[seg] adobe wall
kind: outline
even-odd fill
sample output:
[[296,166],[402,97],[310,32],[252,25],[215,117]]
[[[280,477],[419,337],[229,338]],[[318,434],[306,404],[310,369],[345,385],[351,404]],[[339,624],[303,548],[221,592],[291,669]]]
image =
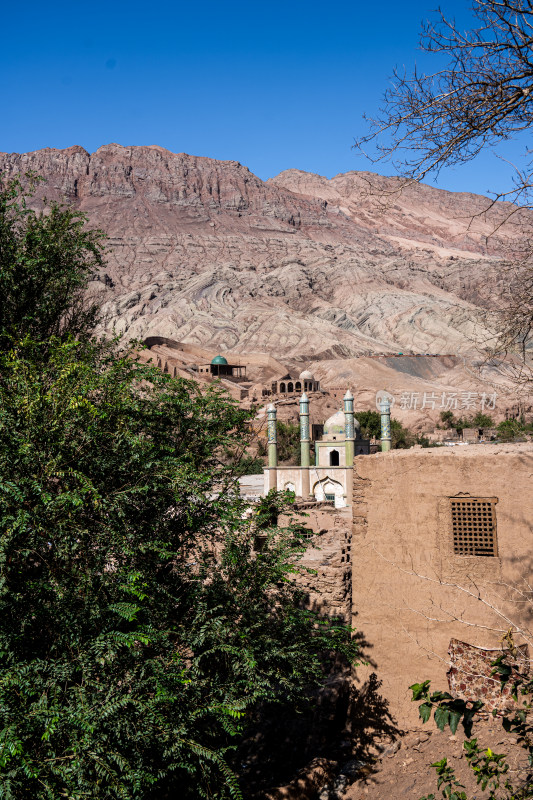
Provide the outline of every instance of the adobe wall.
[[[523,601],[532,594],[520,579],[530,574],[533,558],[533,444],[489,444],[437,449],[394,451],[354,459],[352,564],[353,624],[369,643],[366,653],[374,665],[365,670],[375,670],[383,683],[382,690],[401,726],[417,725],[417,705],[410,702],[409,684],[430,679],[434,688],[447,689],[448,649],[452,638],[484,649],[501,647],[502,637],[512,624],[524,624],[524,638],[515,637],[517,645],[528,639],[526,614],[533,607]],[[498,557],[454,555],[449,497],[468,492],[473,497],[496,497]],[[520,584],[526,595],[520,596],[510,588]],[[365,669],[358,671],[358,678],[364,679]]]
[[[348,624],[350,623],[351,603],[351,545],[352,527],[351,512],[350,508],[338,509],[331,507],[310,504],[305,510],[300,522],[313,533],[300,565],[312,571],[299,574],[294,580],[308,593],[308,606],[322,615],[340,617]],[[279,522],[283,524],[285,519],[281,518]]]

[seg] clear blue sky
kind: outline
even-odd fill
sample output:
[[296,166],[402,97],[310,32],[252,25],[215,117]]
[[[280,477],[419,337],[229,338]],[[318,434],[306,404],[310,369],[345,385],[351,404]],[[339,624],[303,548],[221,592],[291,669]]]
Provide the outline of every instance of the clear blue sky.
[[[264,180],[291,166],[330,177],[352,169],[374,169],[350,147],[365,130],[362,113],[375,111],[394,65],[411,65],[422,57],[417,50],[420,23],[436,4],[435,0],[379,0],[322,0],[258,3],[251,0],[188,2],[63,2],[43,3],[30,0],[24,4],[8,3],[3,7],[0,58],[2,96],[1,151],[24,152],[48,146],[62,148],[78,143],[91,152],[110,141],[126,145],[157,144],[173,151],[241,161]],[[471,165],[441,174],[438,184],[443,188],[484,192],[508,187],[510,169],[488,154]],[[442,6],[467,24],[469,1],[442,0]],[[390,175],[393,169],[383,165],[377,170]],[[513,159],[515,146],[509,145],[508,156]]]

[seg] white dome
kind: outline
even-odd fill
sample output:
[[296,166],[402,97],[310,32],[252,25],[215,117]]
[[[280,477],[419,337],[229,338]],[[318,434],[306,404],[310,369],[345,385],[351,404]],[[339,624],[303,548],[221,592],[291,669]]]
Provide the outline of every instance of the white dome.
[[[324,425],[324,434],[344,434],[346,421],[345,420],[345,415],[343,410],[339,410],[333,415],[327,419]],[[356,431],[360,430],[360,422],[354,417],[354,427]]]
[[333,415],[327,419],[324,425],[324,434],[340,434],[344,433],[345,429],[345,416],[343,411],[339,410]]
[[300,381],[301,380],[314,381],[314,377],[312,373],[308,370],[304,370],[299,376]]

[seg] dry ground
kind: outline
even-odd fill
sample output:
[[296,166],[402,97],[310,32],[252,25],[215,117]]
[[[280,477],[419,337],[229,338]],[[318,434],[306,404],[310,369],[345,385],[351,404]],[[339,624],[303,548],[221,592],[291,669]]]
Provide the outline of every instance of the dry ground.
[[[431,764],[446,756],[449,764],[456,770],[457,777],[465,786],[469,800],[481,800],[488,797],[488,791],[483,792],[478,787],[464,756],[463,743],[465,736],[461,727],[453,737],[448,727],[444,733],[439,731],[432,722],[420,730],[410,731],[386,750],[379,761],[363,770],[366,774],[352,784],[342,796],[348,800],[395,800],[400,799],[417,800],[433,792],[436,798],[441,797]],[[483,747],[490,747],[495,752],[509,754],[510,772],[511,781],[523,779],[526,774],[527,760],[522,749],[516,742],[516,737],[506,734],[498,720],[489,720],[476,723],[473,733]]]

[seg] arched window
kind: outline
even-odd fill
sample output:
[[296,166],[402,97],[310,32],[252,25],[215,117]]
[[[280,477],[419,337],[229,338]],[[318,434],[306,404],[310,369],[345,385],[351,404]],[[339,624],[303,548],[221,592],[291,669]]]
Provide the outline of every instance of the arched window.
[[301,383],[299,382],[297,382],[295,388],[296,392],[300,392],[301,390]]
[[287,392],[289,393],[293,393],[294,389],[293,383],[291,382],[289,382],[287,388]]
[[285,383],[280,383],[280,393],[285,393],[286,391],[286,387]]
[[337,450],[334,450],[330,451],[330,466],[339,466],[339,453]]

